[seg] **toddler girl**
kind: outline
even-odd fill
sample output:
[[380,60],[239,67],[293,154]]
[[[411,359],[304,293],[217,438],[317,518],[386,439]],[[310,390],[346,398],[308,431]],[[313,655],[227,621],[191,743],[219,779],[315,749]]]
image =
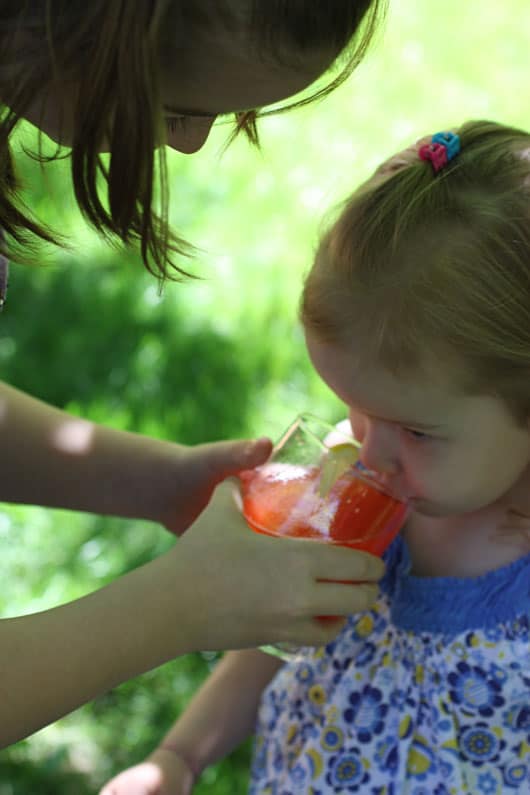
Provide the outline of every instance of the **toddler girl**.
[[530,699],[529,636],[530,594],[530,423],[530,134],[489,122],[471,122],[457,130],[430,137],[387,161],[349,200],[321,244],[304,289],[301,311],[310,355],[317,371],[348,407],[351,426],[362,447],[362,463],[383,473],[391,486],[408,496],[412,509],[404,530],[385,554],[386,570],[375,607],[352,616],[335,639],[322,649],[308,649],[276,673],[279,663],[257,651],[227,654],[152,759],[187,771],[179,792],[190,792],[194,776],[251,732],[257,712],[257,730],[250,790],[251,795],[358,793],[365,795],[494,795],[530,792]]

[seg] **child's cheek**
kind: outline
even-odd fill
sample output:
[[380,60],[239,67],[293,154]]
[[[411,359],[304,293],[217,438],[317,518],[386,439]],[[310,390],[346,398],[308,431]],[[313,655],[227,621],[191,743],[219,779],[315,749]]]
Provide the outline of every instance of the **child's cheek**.
[[415,465],[411,465],[411,461],[403,464],[403,471],[404,481],[403,486],[405,493],[415,497],[422,498],[432,497],[438,491],[435,474],[426,469],[425,466]]

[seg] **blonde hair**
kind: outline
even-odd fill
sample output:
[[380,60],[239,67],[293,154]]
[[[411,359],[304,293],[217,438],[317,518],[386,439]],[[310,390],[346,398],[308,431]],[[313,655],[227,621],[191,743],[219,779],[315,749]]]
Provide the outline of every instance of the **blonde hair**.
[[324,236],[304,288],[300,313],[305,327],[324,342],[346,346],[353,335],[360,335],[365,353],[399,375],[435,366],[451,368],[451,374],[465,393],[494,395],[503,399],[519,422],[530,418],[530,134],[489,121],[471,121],[456,130],[461,140],[461,153],[436,175],[430,164],[413,155],[398,162],[398,168],[382,169],[347,201],[338,219]]
[[[309,54],[322,51],[340,56],[338,69],[332,70],[329,79],[301,102],[288,105],[304,104],[331,91],[349,75],[366,50],[385,5],[385,0],[343,0],[331,3],[315,3],[311,0],[155,0],[16,0],[0,0],[0,116],[0,225],[22,249],[18,256],[11,245],[11,256],[24,261],[34,239],[58,242],[57,235],[42,225],[23,204],[10,153],[9,138],[30,105],[46,90],[60,71],[78,86],[78,99],[74,109],[71,156],[71,174],[77,202],[86,219],[100,232],[128,243],[138,240],[145,267],[157,276],[186,273],[172,262],[172,254],[189,255],[192,247],[168,229],[166,172],[163,146],[156,150],[163,124],[160,91],[160,66],[171,53],[178,59],[178,41],[193,41],[201,30],[211,26],[247,37],[258,57],[299,68]],[[242,130],[257,145],[256,112],[236,114],[236,131]],[[108,168],[98,156],[102,139],[109,140],[110,156]],[[156,182],[160,184],[160,215],[154,211]],[[101,197],[99,178],[106,184],[107,196]]]

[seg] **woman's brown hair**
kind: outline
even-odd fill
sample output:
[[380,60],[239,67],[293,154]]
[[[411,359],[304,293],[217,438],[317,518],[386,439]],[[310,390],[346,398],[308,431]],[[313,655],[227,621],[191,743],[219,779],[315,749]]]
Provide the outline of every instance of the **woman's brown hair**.
[[312,270],[307,278],[302,299],[301,314],[305,327],[322,341],[346,347],[355,334],[362,338],[364,354],[398,374],[417,371],[429,365],[428,374],[442,373],[458,380],[457,386],[467,393],[492,394],[504,400],[518,421],[527,422],[530,415],[530,135],[525,131],[487,121],[472,121],[458,128],[462,151],[436,175],[429,162],[421,160],[415,147],[391,159],[346,202],[338,219],[324,236]]
[[[56,243],[57,237],[34,218],[21,199],[9,146],[10,134],[31,105],[49,89],[59,74],[77,87],[72,123],[71,173],[76,198],[83,215],[101,233],[128,243],[139,241],[143,262],[149,271],[162,278],[186,273],[172,261],[173,254],[188,255],[192,248],[167,228],[167,192],[164,147],[159,147],[163,117],[159,82],[164,30],[175,30],[184,40],[202,25],[224,25],[227,30],[239,26],[260,54],[275,58],[278,63],[301,63],[304,55],[316,51],[333,52],[340,57],[327,83],[288,107],[309,102],[331,91],[349,75],[364,53],[384,9],[384,0],[334,0],[330,3],[316,3],[312,0],[226,0],[213,3],[206,0],[90,0],[0,0],[0,161],[0,225],[15,243],[30,247],[33,236]],[[245,131],[252,143],[258,143],[255,112],[236,114],[236,130]],[[105,139],[110,155],[107,166],[98,154]],[[106,198],[102,198],[98,184],[102,176],[107,186]],[[154,210],[157,181],[160,186],[159,213]],[[59,151],[42,161],[65,155]]]

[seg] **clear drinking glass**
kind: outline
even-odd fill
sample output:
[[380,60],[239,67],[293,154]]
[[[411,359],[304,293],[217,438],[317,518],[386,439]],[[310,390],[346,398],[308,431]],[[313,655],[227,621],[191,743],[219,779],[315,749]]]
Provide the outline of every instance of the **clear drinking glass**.
[[[253,531],[280,538],[285,537],[307,539],[366,551],[381,556],[403,526],[407,512],[407,503],[387,488],[381,475],[365,468],[359,460],[360,446],[352,436],[309,414],[302,414],[296,418],[277,443],[267,463],[255,469],[240,473],[240,487],[237,499],[247,523]],[[292,659],[296,649],[287,643],[261,648],[284,659]],[[337,620],[332,616],[320,616],[320,621]]]

